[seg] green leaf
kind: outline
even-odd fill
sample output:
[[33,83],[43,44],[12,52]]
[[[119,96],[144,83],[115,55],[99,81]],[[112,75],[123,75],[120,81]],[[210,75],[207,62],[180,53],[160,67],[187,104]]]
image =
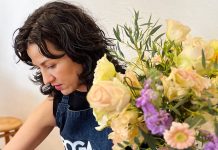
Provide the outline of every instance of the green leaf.
[[206,67],[206,60],[203,48],[202,51],[202,65],[205,69]]
[[151,37],[148,38],[148,44],[150,48],[151,46]]
[[162,37],[165,33],[163,33],[159,35],[154,39],[154,43],[155,42]]
[[127,36],[130,37],[129,30],[127,26],[125,24],[124,27],[124,31]]
[[136,41],[137,41],[139,37],[139,30],[137,29],[135,29],[135,34],[134,32],[135,40]]
[[173,107],[170,109],[178,115],[181,116],[181,114],[176,108]]
[[140,128],[139,127],[140,132],[143,136],[144,137],[144,141],[147,145],[148,143],[148,145],[152,150],[156,150],[156,145],[157,141],[151,134],[147,134]]
[[144,23],[139,26],[144,26],[149,25],[149,26],[153,23],[151,23],[147,22],[149,23]]
[[113,30],[114,34],[117,40],[121,42],[120,33],[120,31],[118,26],[117,24],[116,29],[114,27]]
[[132,44],[135,44],[134,40],[132,36],[129,37],[129,38]]
[[139,46],[140,51],[141,50],[143,46],[142,43],[142,41],[140,41]]
[[151,30],[151,33],[150,31],[149,35],[153,35],[162,25],[159,25],[157,26]]
[[134,50],[136,49],[132,46],[131,46],[129,42],[127,40],[127,46],[133,49]]
[[215,133],[218,138],[218,120],[216,118],[214,123],[215,129]]
[[190,129],[191,128],[201,125],[206,122],[205,118],[203,116],[199,115],[194,115],[196,116],[191,116],[186,119],[185,122],[189,124],[190,125]]
[[122,148],[125,148],[125,146],[120,143],[117,143],[118,146]]
[[214,63],[214,68],[217,69],[218,69],[218,57],[216,57],[216,59]]
[[[156,52],[157,51],[157,47],[155,43],[156,42],[152,42],[152,52]],[[154,56],[153,54],[152,57]]]
[[186,99],[183,99],[181,100],[177,103],[176,104],[173,108],[177,108],[190,100]]
[[139,36],[139,28],[138,23],[139,15],[139,11],[136,12],[137,11],[133,11],[135,12],[135,17],[134,23],[135,29],[134,35],[135,37],[135,41],[137,41]]
[[117,43],[117,50],[118,50],[120,55],[124,58],[124,55],[120,48],[118,41]]
[[140,141],[138,137],[136,137],[135,136],[134,141],[137,145],[140,145]]
[[127,141],[123,141],[124,144],[128,145],[131,144]]
[[145,51],[144,50],[140,57],[140,60],[143,60]]
[[152,15],[150,15],[148,22],[149,25],[151,22]]

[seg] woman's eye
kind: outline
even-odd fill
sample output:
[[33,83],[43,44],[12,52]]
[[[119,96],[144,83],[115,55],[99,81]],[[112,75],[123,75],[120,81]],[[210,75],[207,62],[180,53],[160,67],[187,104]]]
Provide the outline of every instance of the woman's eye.
[[46,68],[51,69],[55,68],[56,65],[50,65]]

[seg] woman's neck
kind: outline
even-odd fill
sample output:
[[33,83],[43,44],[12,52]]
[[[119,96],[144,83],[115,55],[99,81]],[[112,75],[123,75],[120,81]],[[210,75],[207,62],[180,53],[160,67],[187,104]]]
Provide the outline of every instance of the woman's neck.
[[87,86],[88,85],[82,84],[81,85],[80,84],[76,90],[80,92],[87,92]]

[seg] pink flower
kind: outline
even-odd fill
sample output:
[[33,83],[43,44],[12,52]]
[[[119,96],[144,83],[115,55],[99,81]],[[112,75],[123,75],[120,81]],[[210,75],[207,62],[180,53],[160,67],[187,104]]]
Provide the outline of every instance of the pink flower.
[[179,149],[184,149],[190,147],[194,143],[195,139],[195,134],[193,130],[189,129],[189,125],[186,123],[181,123],[173,122],[171,127],[170,130],[166,130],[164,133],[164,139],[166,140],[167,144],[174,148]]

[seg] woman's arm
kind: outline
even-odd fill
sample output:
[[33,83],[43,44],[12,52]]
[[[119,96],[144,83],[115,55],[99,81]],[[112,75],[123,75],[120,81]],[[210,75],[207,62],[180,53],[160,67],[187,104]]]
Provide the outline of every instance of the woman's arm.
[[52,130],[55,126],[56,125],[54,116],[53,115],[53,98],[51,97],[47,97],[43,102],[43,103],[38,106],[31,114],[22,126],[11,140],[3,149],[4,150],[32,150],[36,148],[47,136]]

